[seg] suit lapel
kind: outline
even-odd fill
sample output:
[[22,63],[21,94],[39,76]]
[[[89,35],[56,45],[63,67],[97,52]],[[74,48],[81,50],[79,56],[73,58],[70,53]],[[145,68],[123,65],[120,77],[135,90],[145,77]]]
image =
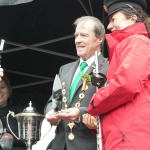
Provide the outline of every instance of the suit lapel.
[[[67,104],[69,108],[70,102],[69,96],[70,94],[70,89],[72,81],[73,78],[77,68],[80,62],[80,60],[79,58],[76,62],[75,61],[69,69],[68,67],[68,71],[64,77],[63,83],[64,82],[65,82],[65,86],[66,92]],[[104,63],[104,58],[102,54],[99,56],[99,57],[100,72],[104,73],[105,74],[106,74],[108,65],[103,65]],[[95,62],[92,63],[92,64],[85,73],[90,74],[92,73],[94,68],[93,66],[95,66]],[[73,102],[74,98],[74,97],[78,88],[81,88],[83,82],[82,79],[81,79],[78,84],[72,99]]]
[[[104,58],[102,54],[100,54],[98,58],[99,60],[100,69],[99,67],[101,73],[101,69],[104,70],[101,68],[105,67],[103,66],[104,60]],[[95,62],[92,63],[92,64],[85,73],[90,74],[93,72],[94,67],[92,66],[95,66]],[[78,88],[80,88],[80,86],[82,86],[83,81],[81,80],[83,79],[81,79],[78,84],[72,99],[72,101],[74,97]],[[103,74],[103,71],[102,72]]]
[[70,89],[72,81],[73,78],[76,70],[80,62],[80,59],[79,59],[74,63],[73,64],[69,69],[68,67],[68,74],[67,72],[64,79],[65,83],[65,89],[67,90],[66,92],[67,102],[68,107],[70,103],[70,95],[69,97],[70,93]]

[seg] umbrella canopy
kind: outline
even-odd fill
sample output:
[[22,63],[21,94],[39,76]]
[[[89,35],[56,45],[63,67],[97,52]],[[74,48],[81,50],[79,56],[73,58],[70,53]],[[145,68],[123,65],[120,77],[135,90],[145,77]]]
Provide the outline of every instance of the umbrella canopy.
[[7,5],[15,5],[25,3],[32,2],[34,0],[0,0],[0,6]]
[[[45,105],[52,92],[53,81],[55,76],[58,72],[61,65],[74,61],[78,58],[76,52],[74,41],[74,31],[73,22],[79,17],[87,15],[95,16],[96,17],[103,21],[105,14],[103,10],[103,0],[32,0],[0,0],[0,38],[5,40],[3,51],[1,64],[5,71],[5,75],[9,78],[13,91],[12,97],[15,102],[22,105],[27,107],[30,100],[33,104],[42,114]],[[103,54],[107,56],[107,52]]]

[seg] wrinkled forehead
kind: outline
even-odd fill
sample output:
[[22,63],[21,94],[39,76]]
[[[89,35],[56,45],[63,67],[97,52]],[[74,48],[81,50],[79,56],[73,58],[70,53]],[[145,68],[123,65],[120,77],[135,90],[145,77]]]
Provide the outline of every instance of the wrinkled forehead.
[[94,23],[91,21],[87,21],[85,22],[81,22],[77,24],[75,32],[79,30],[85,31],[83,30],[88,31],[93,31],[94,33]]

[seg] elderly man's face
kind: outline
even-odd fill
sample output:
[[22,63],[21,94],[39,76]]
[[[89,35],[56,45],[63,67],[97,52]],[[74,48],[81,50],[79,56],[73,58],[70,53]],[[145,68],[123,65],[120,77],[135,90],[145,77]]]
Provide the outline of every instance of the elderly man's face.
[[102,43],[103,39],[102,37],[98,37],[98,39],[95,35],[92,22],[90,21],[83,23],[79,23],[76,28],[75,35],[75,42],[77,53],[78,56],[82,58],[82,59],[86,61],[88,59],[94,55],[95,53],[95,51],[99,51],[100,49],[100,44]]

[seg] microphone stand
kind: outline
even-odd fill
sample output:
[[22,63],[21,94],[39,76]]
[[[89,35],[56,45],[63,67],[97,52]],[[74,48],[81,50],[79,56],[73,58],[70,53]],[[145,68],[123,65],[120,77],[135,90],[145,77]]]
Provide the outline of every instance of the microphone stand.
[[[96,117],[98,126],[97,127],[97,150],[102,150],[102,136],[101,125],[100,116],[98,116]],[[98,52],[96,50],[95,54],[95,58],[96,72],[96,77],[99,78],[100,78],[100,74],[98,73],[100,73],[99,68],[98,56]],[[96,87],[96,91],[98,91],[98,87]]]

